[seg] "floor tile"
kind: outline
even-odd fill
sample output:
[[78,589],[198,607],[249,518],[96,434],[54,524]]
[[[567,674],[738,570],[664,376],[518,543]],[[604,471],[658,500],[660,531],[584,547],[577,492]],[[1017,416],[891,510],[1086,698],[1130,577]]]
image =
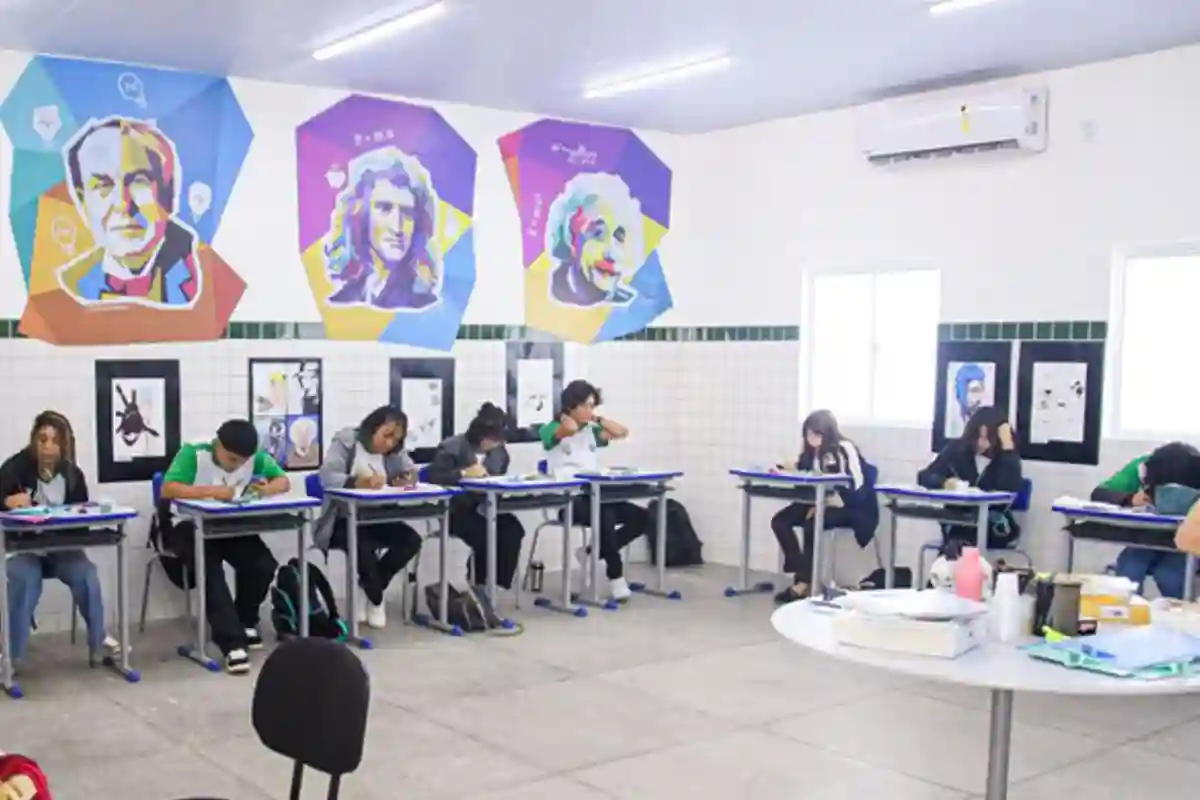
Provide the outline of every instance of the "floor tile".
[[1169,728],[1146,738],[1138,742],[1140,746],[1157,752],[1200,763],[1200,719],[1194,719],[1189,722]]
[[145,757],[141,756],[102,762],[92,761],[67,770],[50,773],[50,787],[56,800],[93,800],[99,797],[126,800],[167,800],[171,798],[196,797],[228,798],[232,800],[267,800],[286,796],[286,784],[281,792],[264,793],[231,773],[220,765],[184,748],[177,748]]
[[464,800],[612,800],[613,796],[609,794],[575,781],[560,777],[555,777],[504,790],[491,791],[481,794],[471,796]]
[[1010,791],[1010,800],[1059,800],[1066,797],[1086,798],[1090,800],[1129,800],[1140,797],[1181,797],[1190,795],[1200,783],[1200,764],[1162,755],[1137,746],[1124,746],[1019,784]]

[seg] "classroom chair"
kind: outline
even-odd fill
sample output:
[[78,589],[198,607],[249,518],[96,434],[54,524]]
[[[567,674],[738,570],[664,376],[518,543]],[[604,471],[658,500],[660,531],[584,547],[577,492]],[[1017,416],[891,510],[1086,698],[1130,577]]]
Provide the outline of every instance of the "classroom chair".
[[[163,481],[163,472],[157,472],[152,477],[152,498],[154,511],[151,518],[152,531],[147,539],[147,548],[153,551],[147,563],[139,621],[139,631],[145,633],[150,589],[154,564],[157,563],[172,584],[181,586],[185,599],[187,619],[192,620],[191,597],[191,589],[194,585],[194,581],[189,580],[190,574],[182,559],[178,556],[162,547],[154,531],[158,529],[158,511]],[[179,571],[180,584],[176,584],[171,576],[172,566]]]
[[[925,568],[926,555],[928,551],[939,552],[942,546],[942,539],[926,541],[919,549],[917,573],[914,577],[918,587],[923,587],[927,584],[928,578]],[[1020,488],[1015,498],[1009,507],[1009,511],[1024,516],[1030,506],[1032,490],[1032,480],[1023,477]],[[984,555],[989,558],[1016,554],[1024,558],[1027,566],[1032,567],[1032,560],[1030,555],[1019,547],[1020,536],[1007,548],[985,550]],[[1022,525],[1023,530],[1027,527]]]
[[[854,532],[852,528],[830,528],[826,530],[830,540],[829,561],[829,569],[828,573],[832,586],[837,587],[836,573],[837,547],[836,543],[838,536],[848,534],[853,538]],[[875,486],[878,480],[878,470],[876,466],[864,460],[862,464],[864,481],[867,486]],[[877,568],[885,569],[881,551],[879,530],[872,538],[872,542]]]
[[354,772],[362,762],[370,697],[369,678],[363,664],[351,650],[336,642],[320,638],[286,640],[270,654],[260,669],[252,701],[252,724],[261,742],[272,751],[294,761],[290,792],[291,800],[299,800],[305,766],[330,775],[326,800],[337,800],[342,776]]

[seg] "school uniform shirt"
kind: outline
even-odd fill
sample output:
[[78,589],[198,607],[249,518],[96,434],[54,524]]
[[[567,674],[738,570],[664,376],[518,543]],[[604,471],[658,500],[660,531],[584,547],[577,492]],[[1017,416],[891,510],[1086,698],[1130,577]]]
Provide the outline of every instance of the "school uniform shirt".
[[558,420],[541,426],[539,436],[547,455],[548,473],[559,480],[574,478],[578,473],[596,471],[599,467],[598,449],[609,444],[603,437],[603,429],[598,423],[590,422],[580,426],[577,432],[564,438],[556,438],[555,435],[562,427]]
[[66,492],[66,485],[65,478],[60,474],[56,474],[48,481],[43,480],[39,477],[36,488],[33,494],[33,505],[56,506],[65,504]]
[[88,488],[84,474],[76,465],[62,461],[49,481],[42,480],[36,459],[26,447],[0,465],[0,501],[14,494],[28,493],[36,505],[55,505],[85,503],[89,500]]
[[[163,477],[163,484],[179,483],[191,486],[221,486],[234,488],[236,496],[242,493],[255,477],[270,481],[287,475],[272,456],[261,450],[235,470],[227,471],[215,461],[214,442],[183,444]],[[173,523],[178,523],[182,518],[173,512],[171,518]]]
[[825,474],[844,474],[850,478],[850,486],[838,487],[827,495],[827,507],[844,508],[850,519],[850,526],[854,532],[856,541],[862,548],[870,543],[875,534],[879,519],[878,503],[875,494],[873,480],[869,478],[864,459],[854,443],[847,439],[841,439],[836,447],[823,449],[815,453],[802,452],[797,460],[797,469]]

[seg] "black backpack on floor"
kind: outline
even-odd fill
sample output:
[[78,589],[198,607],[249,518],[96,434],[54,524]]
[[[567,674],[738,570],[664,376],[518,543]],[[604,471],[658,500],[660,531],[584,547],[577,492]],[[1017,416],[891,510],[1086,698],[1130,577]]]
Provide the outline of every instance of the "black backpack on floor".
[[[465,633],[485,631],[499,627],[501,622],[494,612],[470,589],[460,590],[448,584],[447,609],[447,623],[456,626]],[[425,594],[430,616],[434,619],[438,618],[440,599],[440,584],[435,583],[425,586]]]
[[[694,566],[703,564],[702,551],[703,546],[690,519],[689,513],[681,503],[673,499],[666,499],[666,567]],[[659,500],[654,500],[648,504],[649,524],[647,535],[650,551],[650,562],[657,565],[657,517]]]
[[[309,614],[309,636],[345,641],[348,634],[348,626],[339,616],[331,587],[323,573],[316,565],[308,563]],[[277,633],[281,636],[299,636],[300,581],[299,560],[294,558],[278,569],[275,582],[271,589],[271,619]]]

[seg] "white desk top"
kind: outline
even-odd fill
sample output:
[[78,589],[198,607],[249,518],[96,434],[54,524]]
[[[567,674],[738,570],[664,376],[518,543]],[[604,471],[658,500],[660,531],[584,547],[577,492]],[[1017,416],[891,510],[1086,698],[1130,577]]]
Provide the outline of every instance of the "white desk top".
[[1052,510],[1074,519],[1083,519],[1099,522],[1110,522],[1116,525],[1133,525],[1162,527],[1168,529],[1176,528],[1183,520],[1183,516],[1162,515],[1132,508],[1068,497],[1060,497],[1052,504]]
[[972,505],[984,504],[988,505],[1007,504],[1015,501],[1016,493],[999,491],[986,491],[973,487],[963,490],[931,489],[914,484],[903,484],[885,483],[876,485],[876,493],[883,496],[916,501],[934,502],[941,504]]
[[137,511],[132,508],[110,504],[105,511],[99,504],[89,503],[51,507],[36,507],[16,511],[0,512],[0,525],[10,530],[42,528],[64,528],[84,526],[94,526],[131,519],[137,517]]
[[776,631],[792,642],[835,658],[916,678],[990,689],[1008,689],[1013,691],[1073,695],[1148,695],[1194,693],[1200,692],[1200,676],[1152,681],[1111,677],[1035,660],[1013,646],[989,642],[954,659],[900,654],[841,645],[836,642],[832,626],[832,615],[840,612],[827,612],[813,606],[810,601],[792,602],[777,610],[770,619]]
[[790,470],[768,470],[757,467],[730,469],[730,474],[751,483],[782,485],[814,485],[821,484],[837,486],[850,485],[851,481],[850,476],[843,474],[832,474],[805,472]]
[[283,494],[244,502],[228,502],[212,500],[177,500],[171,501],[180,513],[207,516],[240,516],[275,512],[279,513],[309,508],[319,507],[323,501],[304,495]]
[[683,472],[675,470],[658,470],[610,468],[596,471],[585,471],[576,473],[576,477],[585,481],[593,483],[658,483],[672,480],[681,477]]
[[334,488],[324,490],[326,495],[343,499],[359,501],[407,503],[445,498],[460,493],[457,489],[426,483],[420,483],[410,487],[385,487],[380,489]]
[[529,477],[517,475],[507,475],[505,476],[492,476],[485,478],[464,478],[459,481],[459,488],[474,492],[518,493],[529,494],[560,492],[567,489],[577,489],[585,486],[586,482],[579,479],[559,480],[545,476]]

